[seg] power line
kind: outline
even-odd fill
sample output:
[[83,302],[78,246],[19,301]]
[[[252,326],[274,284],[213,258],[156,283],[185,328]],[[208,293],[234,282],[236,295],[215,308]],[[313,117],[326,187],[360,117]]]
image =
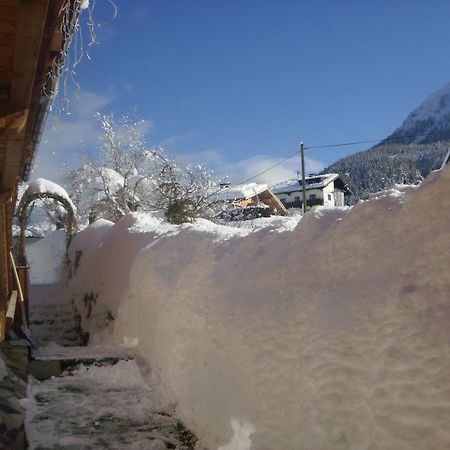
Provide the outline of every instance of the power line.
[[[349,146],[379,142],[381,142],[388,138],[386,137],[383,138],[373,139],[359,141],[355,141],[343,143],[309,146],[304,147],[305,150],[327,148],[331,148]],[[237,184],[234,184],[231,186],[236,187],[241,186],[251,181],[272,170],[286,161],[292,158],[300,153],[300,150],[296,150],[295,152],[287,156],[280,160],[276,163],[262,171],[252,176]],[[414,138],[422,136],[426,134],[426,132],[416,134],[412,135],[405,135],[397,138],[393,137],[389,138],[390,141],[394,141],[407,139]],[[212,197],[226,188],[227,187],[221,187],[215,191],[206,198]]]
[[372,140],[358,141],[352,142],[333,144],[322,145],[310,146],[306,146],[305,149],[310,150],[308,149],[313,149],[330,148],[337,147],[350,146],[354,145],[370,143],[378,142],[381,140],[379,139],[374,139]]
[[268,172],[286,161],[299,154],[299,150],[297,150],[297,151],[274,164],[261,172],[251,177],[250,177],[238,184],[233,184],[234,188],[236,186],[240,186],[249,182]]
[[380,142],[384,140],[389,139],[389,141],[400,141],[406,139],[414,138],[425,135],[427,133],[426,131],[421,133],[412,135],[406,135],[397,137],[397,138],[393,137],[387,138],[389,137],[359,141],[349,142],[345,143],[331,144],[324,145],[306,146],[305,149],[313,149],[328,148],[348,146],[371,143]]
[[[297,151],[286,157],[280,160],[276,163],[264,170],[256,174],[237,184],[232,184],[233,188],[236,187],[243,185],[266,173],[285,162],[286,161],[299,154],[299,150],[297,150]],[[221,187],[206,197],[206,199],[207,199],[217,194],[223,190],[229,188],[225,186],[221,186]]]

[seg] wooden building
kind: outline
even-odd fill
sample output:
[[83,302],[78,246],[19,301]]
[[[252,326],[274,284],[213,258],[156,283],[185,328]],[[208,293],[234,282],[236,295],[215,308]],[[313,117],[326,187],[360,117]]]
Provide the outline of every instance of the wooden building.
[[224,201],[230,204],[231,208],[227,211],[225,215],[230,216],[231,221],[234,218],[242,220],[259,217],[268,217],[274,215],[286,215],[287,211],[281,201],[277,198],[266,184],[248,183],[243,185],[226,187],[216,194],[217,201]]
[[56,85],[61,66],[81,7],[81,0],[0,0],[0,341],[5,339],[6,316],[10,299],[15,288],[10,253],[13,215],[18,183],[27,178],[39,140]]

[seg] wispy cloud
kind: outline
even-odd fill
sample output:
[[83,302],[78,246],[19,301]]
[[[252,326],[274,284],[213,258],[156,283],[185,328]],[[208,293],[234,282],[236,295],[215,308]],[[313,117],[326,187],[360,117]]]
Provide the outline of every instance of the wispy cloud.
[[[232,182],[241,182],[250,178],[253,181],[272,185],[284,180],[297,177],[297,171],[301,169],[299,157],[294,157],[279,164],[280,159],[263,155],[258,155],[240,161],[236,163],[228,165],[228,169]],[[307,158],[305,160],[306,172],[310,173],[322,170],[324,166],[323,162]]]
[[[77,93],[77,98],[71,102],[70,113],[58,116],[49,115],[48,122],[38,152],[35,166],[32,173],[32,178],[42,177],[61,182],[67,166],[78,166],[85,161],[87,155],[94,155],[98,148],[98,140],[100,132],[99,124],[95,117],[95,113],[109,110],[115,97],[113,94],[101,95],[88,91],[82,90]],[[195,137],[198,133],[192,132],[176,135],[163,140],[160,145],[175,155],[177,159],[186,163],[202,164],[213,171],[217,177],[227,176],[234,183],[240,183],[250,178],[254,181],[272,185],[278,182],[297,176],[297,172],[300,168],[300,157],[296,156],[284,162],[276,164],[283,158],[265,155],[257,155],[234,162],[230,162],[226,153],[214,148],[199,152],[189,153],[176,151],[177,144],[187,141]],[[324,164],[320,161],[306,158],[306,172],[311,173],[323,170]],[[155,126],[151,120],[143,120],[141,123],[143,135],[147,135],[154,130]]]
[[80,89],[75,98],[71,100],[69,112],[56,115],[49,115],[42,139],[38,149],[37,156],[31,177],[33,178],[42,177],[57,181],[64,175],[64,167],[71,164],[79,165],[82,159],[83,154],[93,152],[96,147],[99,133],[98,123],[94,116],[96,112],[104,110],[115,98],[111,95],[101,95]]
[[[258,155],[235,162],[231,162],[227,161],[225,155],[218,150],[213,149],[202,152],[180,155],[176,157],[186,162],[193,162],[202,164],[213,170],[217,177],[228,176],[232,183],[240,183],[251,178],[253,181],[272,185],[290,178],[297,177],[297,170],[300,170],[300,157],[295,156],[280,164],[277,163],[283,158],[277,158],[265,155]],[[324,168],[324,162],[309,158],[305,158],[306,172],[311,173],[318,172]]]
[[160,144],[161,147],[166,148],[170,150],[170,149],[178,144],[189,140],[198,135],[197,134],[196,132],[190,132],[188,133],[180,134],[172,136],[169,137],[164,139]]
[[226,169],[228,166],[223,153],[215,149],[208,150],[197,152],[185,153],[176,152],[172,153],[179,162],[186,164],[199,164],[211,171],[212,171],[216,178],[225,177],[228,173]]

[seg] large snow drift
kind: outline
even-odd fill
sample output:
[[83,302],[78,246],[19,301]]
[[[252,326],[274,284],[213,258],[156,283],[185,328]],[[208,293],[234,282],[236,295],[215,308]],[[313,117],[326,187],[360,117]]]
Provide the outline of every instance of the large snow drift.
[[206,222],[183,226],[165,226],[142,215],[128,216],[115,225],[103,222],[88,228],[73,239],[71,259],[78,266],[68,287],[83,312],[84,325],[93,336],[110,337],[126,345],[135,345],[162,383],[168,400],[208,448],[272,450],[313,449],[403,449],[450,448],[449,418],[450,414],[450,222],[450,168],[431,175],[420,188],[396,188],[349,209],[318,210],[308,213],[293,231],[278,232],[271,226],[254,231],[214,226]]

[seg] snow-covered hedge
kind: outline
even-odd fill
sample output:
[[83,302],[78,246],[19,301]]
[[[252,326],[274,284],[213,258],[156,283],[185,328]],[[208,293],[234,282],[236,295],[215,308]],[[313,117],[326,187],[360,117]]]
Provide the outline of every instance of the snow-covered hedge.
[[[450,228],[448,224],[450,167],[428,179],[420,188],[395,188],[351,209],[319,209],[306,215],[296,228],[287,226],[284,232],[270,226],[255,231],[217,226],[203,220],[191,225],[169,226],[140,214],[127,216],[116,224],[98,222],[77,235],[71,246],[71,261],[78,261],[68,288],[83,312],[83,324],[95,339],[114,339],[124,345],[133,345],[162,382],[168,400],[209,448],[250,448],[260,450],[379,448],[411,449],[449,448],[448,417],[450,410],[450,341],[447,334],[450,326]],[[98,294],[88,320],[83,299],[88,292]],[[290,217],[276,222],[293,225]]]

